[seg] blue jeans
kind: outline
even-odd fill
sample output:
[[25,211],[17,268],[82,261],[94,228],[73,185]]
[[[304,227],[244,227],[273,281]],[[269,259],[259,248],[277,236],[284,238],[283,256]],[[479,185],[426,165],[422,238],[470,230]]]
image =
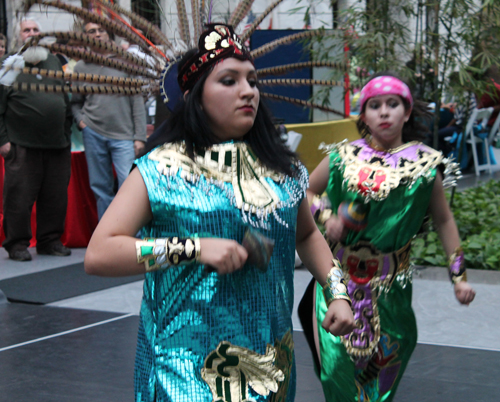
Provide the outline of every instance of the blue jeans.
[[133,141],[129,140],[122,140],[110,139],[99,134],[87,126],[82,131],[89,176],[90,186],[96,198],[99,220],[101,218],[115,196],[114,185],[113,165],[118,179],[118,189],[122,185],[129,173],[135,157]]

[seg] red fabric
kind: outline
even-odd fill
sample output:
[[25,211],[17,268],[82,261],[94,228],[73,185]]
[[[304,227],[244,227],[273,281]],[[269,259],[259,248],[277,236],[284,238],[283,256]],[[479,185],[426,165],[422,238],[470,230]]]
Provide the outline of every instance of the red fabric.
[[[86,247],[95,228],[98,223],[96,202],[89,185],[87,165],[84,152],[72,152],[71,165],[71,176],[68,188],[68,205],[64,233],[61,239],[64,245],[71,248]],[[4,163],[3,158],[0,158],[0,199],[3,200]],[[32,233],[36,234],[36,203],[32,213],[31,219]],[[3,221],[3,205],[0,203],[0,225]],[[6,238],[1,227],[0,234],[0,243]],[[32,238],[30,244],[31,248],[36,245],[36,240]]]

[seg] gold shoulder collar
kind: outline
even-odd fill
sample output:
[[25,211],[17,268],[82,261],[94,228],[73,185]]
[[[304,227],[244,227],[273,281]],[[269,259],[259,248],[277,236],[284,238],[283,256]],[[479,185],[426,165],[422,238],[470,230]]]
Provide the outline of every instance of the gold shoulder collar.
[[182,169],[181,174],[184,179],[192,175],[202,175],[209,179],[219,180],[227,182],[230,182],[235,171],[238,170],[238,163],[241,162],[244,166],[240,167],[245,171],[250,169],[256,174],[261,177],[268,177],[276,181],[282,180],[282,175],[262,165],[257,159],[246,143],[227,143],[214,145],[205,151],[204,155],[195,155],[194,160],[187,155],[185,144],[182,142],[165,144],[157,148],[150,153],[149,159],[154,160],[159,162],[158,168],[162,173],[169,174],[176,174],[180,167]]
[[[279,220],[274,210],[284,207],[295,205],[301,198],[307,187],[307,174],[303,165],[298,165],[301,172],[298,180],[301,190],[297,192],[287,202],[282,202],[277,194],[266,179],[269,178],[279,184],[291,179],[287,176],[279,173],[261,164],[247,144],[242,142],[218,144],[206,150],[204,154],[196,155],[193,161],[186,153],[185,143],[167,143],[150,152],[148,158],[158,162],[157,168],[160,173],[170,177],[179,174],[182,179],[196,184],[202,176],[211,185],[215,185],[226,191],[223,183],[231,183],[233,194],[228,195],[232,203],[245,214],[255,214],[263,226],[262,220],[267,219],[267,215],[271,213]],[[289,225],[283,222],[285,226]]]
[[364,198],[379,201],[387,198],[392,190],[402,185],[411,187],[421,178],[428,180],[434,180],[434,170],[444,161],[441,153],[418,142],[410,142],[388,152],[378,151],[368,146],[364,140],[358,140],[351,143],[346,142],[338,144],[335,148],[340,157],[338,164],[343,167],[343,176],[349,190],[360,193]]

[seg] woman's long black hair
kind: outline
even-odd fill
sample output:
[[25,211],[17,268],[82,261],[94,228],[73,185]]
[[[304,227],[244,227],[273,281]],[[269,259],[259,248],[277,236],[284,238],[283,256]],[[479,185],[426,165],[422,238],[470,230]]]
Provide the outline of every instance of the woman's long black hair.
[[[145,153],[162,144],[172,142],[185,141],[187,154],[193,159],[195,153],[199,153],[211,146],[220,142],[210,128],[207,116],[201,106],[201,99],[205,81],[212,70],[208,70],[196,83],[184,99],[180,100],[174,112],[162,126],[162,132],[158,133],[153,140],[147,143]],[[290,176],[295,176],[298,170],[293,167],[297,157],[285,144],[273,122],[270,112],[260,99],[255,120],[253,126],[243,139],[251,148],[260,161],[267,167]],[[186,53],[179,62],[180,67],[195,54],[197,50],[193,49]]]
[[[414,141],[422,141],[426,139],[429,131],[429,121],[432,115],[428,109],[427,103],[415,99],[413,92],[409,84],[396,73],[391,71],[385,71],[373,75],[367,83],[379,76],[390,76],[398,79],[408,85],[408,87],[414,100],[413,108],[408,121],[404,125],[402,129],[402,139],[403,143]],[[357,122],[357,127],[360,134],[363,138],[370,134],[370,128],[359,118]],[[412,106],[404,99],[402,99],[406,111]],[[363,108],[360,112],[360,115],[364,113],[366,108],[367,103],[365,101]]]

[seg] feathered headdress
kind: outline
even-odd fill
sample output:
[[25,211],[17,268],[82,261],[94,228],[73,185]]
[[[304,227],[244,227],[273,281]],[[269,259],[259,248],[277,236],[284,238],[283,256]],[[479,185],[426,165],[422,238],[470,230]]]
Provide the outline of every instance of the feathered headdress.
[[[48,88],[41,84],[30,86],[24,84],[21,89],[26,90],[56,92],[69,92],[130,95],[135,94],[154,94],[160,92],[166,103],[174,101],[181,92],[177,81],[178,71],[176,63],[187,49],[196,47],[205,25],[212,22],[212,2],[208,3],[204,0],[191,0],[192,33],[187,14],[185,0],[176,0],[179,27],[178,28],[179,37],[174,41],[169,40],[163,32],[144,18],[105,0],[86,0],[89,9],[71,5],[59,0],[26,0],[23,11],[27,13],[33,6],[52,7],[71,13],[84,21],[99,24],[109,33],[123,38],[130,43],[138,46],[144,57],[138,57],[111,42],[99,41],[82,32],[46,32],[36,37],[32,37],[19,51],[16,59],[5,65],[0,75],[8,76],[12,82],[12,71],[52,76],[63,79],[67,84],[63,86],[52,86]],[[119,79],[86,74],[58,73],[32,68],[25,68],[19,59],[28,49],[36,46],[90,62],[105,65],[141,78],[134,79]],[[323,34],[318,30],[308,30],[303,32],[278,39],[248,52],[244,45],[241,50],[247,59],[257,59],[270,52],[277,47]],[[295,63],[257,70],[259,78],[266,76],[282,74],[299,69],[315,67],[327,67],[345,70],[346,66],[336,63],[311,61],[302,63]],[[288,85],[313,85],[336,86],[344,84],[336,81],[305,79],[260,79],[261,86]],[[245,19],[253,4],[253,0],[241,0],[232,13],[228,22],[237,32],[239,24]],[[336,113],[342,115],[343,113],[313,102],[281,96],[268,92],[261,92],[261,96]],[[267,15],[283,1],[275,0],[252,24],[245,29],[236,42],[240,45],[248,39]],[[181,86],[195,75],[181,71]],[[106,58],[100,53],[87,49],[96,49],[100,52],[116,54],[116,58]],[[86,82],[93,85],[71,85],[72,82]]]

